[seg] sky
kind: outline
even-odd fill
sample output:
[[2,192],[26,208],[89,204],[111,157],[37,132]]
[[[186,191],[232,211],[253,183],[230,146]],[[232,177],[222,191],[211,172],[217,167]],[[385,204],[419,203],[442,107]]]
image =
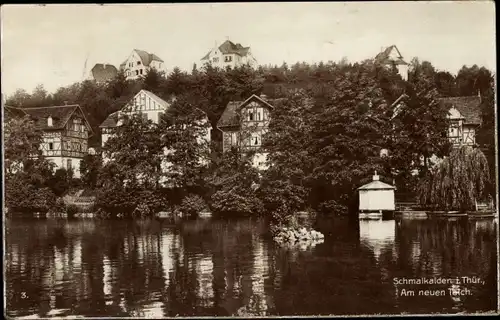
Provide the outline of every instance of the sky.
[[83,80],[95,63],[109,63],[118,67],[135,48],[154,53],[164,60],[168,71],[177,66],[188,72],[211,49],[227,39],[250,47],[259,64],[276,64],[302,62],[337,61],[344,57],[353,62],[373,57],[385,47],[395,44],[408,63],[413,57],[429,61],[438,69],[456,74],[463,65],[480,65],[496,72],[495,37],[495,8],[493,2],[483,1],[461,2],[363,2],[345,3],[337,2],[299,3],[209,3],[130,5],[2,5],[1,10],[1,69],[2,93],[8,96],[20,87],[30,92],[39,84],[43,84],[46,90],[53,92],[58,88]]

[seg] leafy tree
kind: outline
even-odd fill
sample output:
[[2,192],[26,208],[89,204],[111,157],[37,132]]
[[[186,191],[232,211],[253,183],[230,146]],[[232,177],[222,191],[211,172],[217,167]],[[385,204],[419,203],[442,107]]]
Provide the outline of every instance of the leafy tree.
[[452,151],[449,157],[447,157],[432,169],[422,181],[419,187],[419,199],[420,203],[430,208],[437,209],[466,211],[469,210],[474,210],[476,201],[483,201],[491,197],[489,185],[490,181],[488,163],[484,154],[477,148],[463,146]]
[[210,147],[207,133],[211,128],[205,113],[190,103],[185,97],[181,96],[172,104],[160,123],[159,130],[162,141],[162,145],[166,150],[163,163],[168,169],[163,174],[168,182],[175,187],[186,189],[192,188],[198,186],[203,186],[209,159],[210,151]]
[[124,116],[123,125],[117,126],[115,133],[106,143],[103,149],[103,155],[106,159],[99,176],[99,195],[97,199],[97,206],[105,211],[116,213],[126,213],[131,214],[136,207],[143,204],[148,206],[151,210],[158,207],[158,202],[154,192],[158,188],[161,175],[161,144],[157,128],[151,121],[143,119],[140,114],[135,114],[129,117]]
[[269,168],[263,173],[262,182],[258,194],[264,205],[266,212],[271,212],[275,221],[284,223],[288,217],[304,207],[310,191],[306,178],[310,173],[315,162],[314,156],[308,153],[308,146],[311,142],[312,124],[308,118],[312,108],[312,99],[303,91],[289,93],[288,99],[284,99],[281,103],[274,104],[275,108],[272,113],[269,129],[263,140],[263,148],[268,154]]
[[92,155],[87,153],[82,160],[80,166],[80,171],[82,183],[87,187],[93,190],[97,187],[99,173],[102,167],[102,158],[100,154]]
[[5,206],[16,212],[32,212],[36,211],[47,212],[55,202],[55,196],[48,186],[48,181],[52,174],[53,164],[48,161],[44,158],[40,149],[40,145],[42,137],[40,132],[36,130],[33,121],[26,117],[19,119],[11,119],[4,124],[5,139],[4,144],[5,190]]
[[252,167],[251,162],[251,157],[245,155],[237,148],[232,148],[232,150],[225,152],[219,161],[213,163],[212,168],[213,174],[209,182],[211,192],[209,205],[215,213],[228,216],[246,216],[258,214],[262,211],[261,203],[255,191],[259,178],[258,170]]

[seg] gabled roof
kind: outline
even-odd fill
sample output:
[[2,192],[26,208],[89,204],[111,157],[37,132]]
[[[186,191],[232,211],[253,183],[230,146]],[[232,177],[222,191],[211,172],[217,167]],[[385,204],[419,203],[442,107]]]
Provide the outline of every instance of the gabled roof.
[[[236,44],[235,44],[229,40],[226,40],[225,42],[221,44],[218,48],[221,52],[223,54],[237,54],[241,56],[245,56],[249,53],[250,47],[243,47],[240,43]],[[204,60],[209,58],[211,51],[210,51],[200,60]]]
[[[33,119],[35,123],[35,128],[39,130],[58,130],[63,129],[68,121],[75,112],[80,112],[90,132],[92,133],[92,129],[82,110],[79,105],[66,105],[62,106],[39,107],[31,108],[22,108],[22,111],[29,115]],[[48,122],[47,120],[49,116],[53,119],[52,122],[52,126],[48,126]]]
[[142,89],[138,92],[126,105],[122,107],[122,109],[111,114],[101,123],[100,128],[107,128],[116,127],[120,116],[120,112],[129,112],[133,114],[134,110],[127,110],[135,100],[137,96],[143,93],[152,99],[157,103],[164,107],[165,111],[170,105],[170,103],[157,96],[157,95],[147,90]]
[[91,70],[92,75],[94,80],[98,82],[102,82],[110,80],[114,78],[115,78],[118,73],[118,69],[114,66],[115,65],[98,63]]
[[[143,65],[145,66],[149,66],[152,61],[154,61],[165,62],[155,54],[146,52],[147,51],[136,49],[132,50],[135,51],[139,56]],[[124,61],[120,66],[121,67],[125,66],[128,59]]]
[[99,127],[101,128],[105,128],[116,127],[118,122],[118,111],[114,112],[109,115],[108,116]]
[[[385,64],[391,62],[389,63],[394,63],[397,65],[408,65],[408,63],[404,61],[402,56],[400,52],[396,46],[395,45],[391,45],[383,50],[383,51],[377,54],[374,60],[378,63],[382,63]],[[398,55],[397,59],[392,59],[389,54],[395,49]]]
[[358,190],[393,190],[396,188],[393,186],[378,180],[375,181],[372,181],[358,188]]
[[[247,104],[253,100],[257,100],[271,109],[275,107],[263,98],[256,95],[253,95],[244,101],[230,101],[226,107],[217,124],[217,127],[221,128],[226,127],[230,127],[239,126],[240,124],[239,111]],[[277,102],[282,99],[275,99],[271,101]]]
[[461,97],[450,97],[442,98],[438,99],[439,103],[443,104],[450,108],[456,108],[461,114],[465,119],[465,124],[481,125],[481,112],[480,108],[481,102],[481,98],[478,96],[463,96]]
[[7,121],[10,118],[21,118],[25,116],[26,114],[22,108],[18,108],[5,105],[4,106],[4,116]]

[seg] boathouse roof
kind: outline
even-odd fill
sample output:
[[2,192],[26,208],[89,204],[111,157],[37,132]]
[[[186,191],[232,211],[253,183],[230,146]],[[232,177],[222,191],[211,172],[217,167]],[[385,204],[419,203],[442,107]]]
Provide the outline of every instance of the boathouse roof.
[[397,189],[393,186],[388,184],[381,181],[379,175],[378,176],[376,172],[375,173],[372,177],[372,181],[358,188],[358,190],[394,190]]

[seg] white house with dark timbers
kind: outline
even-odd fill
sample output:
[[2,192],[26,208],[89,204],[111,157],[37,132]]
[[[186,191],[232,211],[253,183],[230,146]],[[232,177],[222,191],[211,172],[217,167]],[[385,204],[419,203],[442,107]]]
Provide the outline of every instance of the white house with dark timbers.
[[439,103],[444,104],[449,110],[448,118],[450,122],[448,130],[448,137],[453,144],[453,146],[458,146],[465,145],[474,146],[476,143],[476,131],[482,125],[480,108],[481,102],[481,96],[463,96],[461,97],[448,97],[438,99]]
[[239,147],[241,152],[256,151],[252,160],[253,166],[261,170],[266,170],[267,153],[261,150],[263,138],[268,129],[271,112],[275,107],[271,104],[279,101],[277,100],[268,100],[266,96],[262,95],[261,96],[253,95],[244,101],[233,101],[229,102],[217,124],[217,128],[222,131],[223,137],[223,153],[229,150],[234,146]]
[[5,107],[6,113],[8,112],[10,116],[21,117],[27,115],[34,121],[35,129],[43,132],[41,146],[42,154],[49,160],[56,165],[55,169],[59,168],[72,169],[76,178],[80,178],[80,165],[83,158],[88,152],[88,139],[92,134],[92,129],[84,113],[79,105],[66,105],[62,106],[41,107],[29,108],[21,108]]
[[[104,150],[107,142],[115,133],[117,127],[122,125],[125,116],[130,116],[135,114],[139,114],[146,120],[151,120],[152,123],[158,125],[163,114],[165,114],[175,100],[175,98],[173,98],[168,102],[159,97],[155,94],[146,90],[141,90],[120,110],[109,115],[100,126],[101,134],[101,144]],[[198,141],[198,143],[205,143],[209,149],[209,147],[211,136],[210,126],[208,124],[209,120],[205,112],[199,109],[196,109],[197,112],[201,112],[202,124],[208,125],[206,131],[202,137]],[[171,165],[166,161],[162,161],[162,168],[163,172],[169,171]],[[175,151],[164,148],[163,153],[165,156]],[[105,154],[104,161],[106,162],[109,160]],[[208,159],[200,159],[200,161],[206,162]],[[166,182],[162,180],[161,183]]]

